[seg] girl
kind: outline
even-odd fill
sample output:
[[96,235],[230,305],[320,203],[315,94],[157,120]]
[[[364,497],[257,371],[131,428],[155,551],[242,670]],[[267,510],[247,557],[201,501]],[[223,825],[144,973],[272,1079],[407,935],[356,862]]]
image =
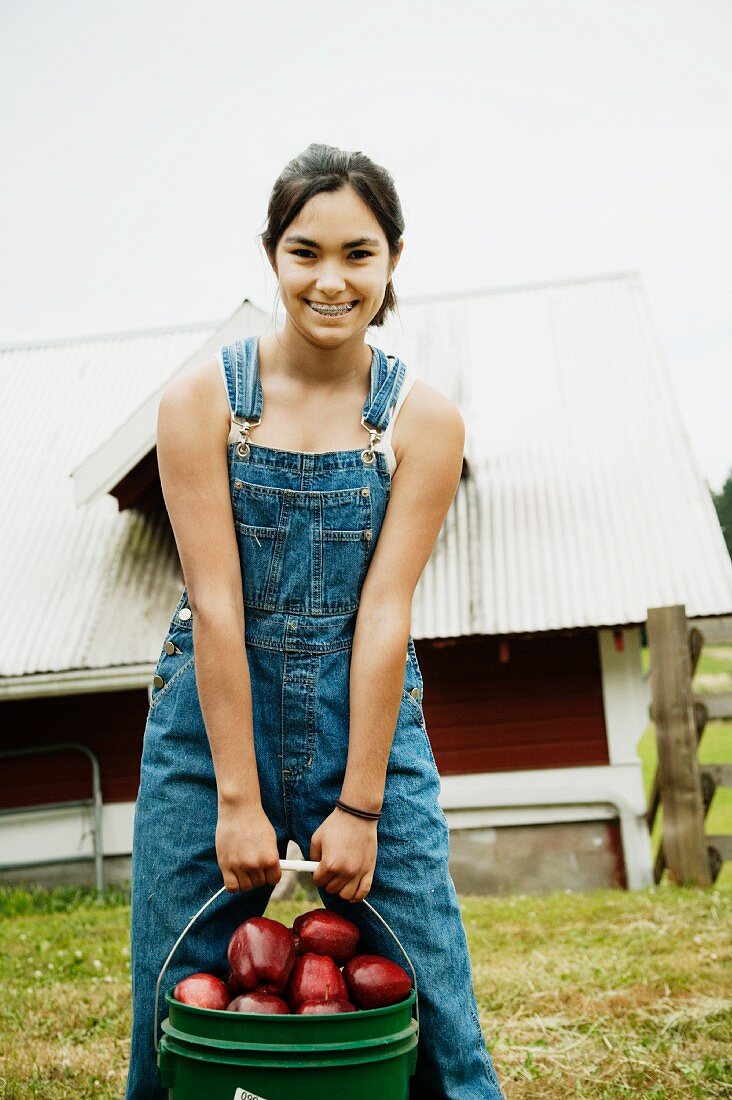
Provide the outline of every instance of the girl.
[[284,168],[272,191],[262,243],[278,281],[286,318],[281,330],[224,345],[215,357],[181,373],[166,387],[159,406],[157,452],[163,491],[186,582],[160,654],[145,731],[133,840],[131,925],[133,1025],[127,1100],[163,1100],[153,1043],[155,984],[168,953],[190,918],[224,880],[227,892],[192,926],[166,973],[166,988],[194,970],[227,972],[227,941],[241,920],[264,913],[291,838],[319,867],[312,878],[325,905],[354,921],[362,931],[358,949],[406,963],[389,933],[359,901],[368,897],[405,947],[417,974],[421,1030],[411,1100],[496,1100],[503,1096],[480,1026],[464,925],[449,866],[449,828],[438,802],[440,779],[424,723],[421,674],[410,629],[411,599],[460,482],[464,421],[451,401],[365,340],[366,329],[379,326],[396,303],[391,279],[402,252],[404,221],[392,177],[364,155],[314,143]]

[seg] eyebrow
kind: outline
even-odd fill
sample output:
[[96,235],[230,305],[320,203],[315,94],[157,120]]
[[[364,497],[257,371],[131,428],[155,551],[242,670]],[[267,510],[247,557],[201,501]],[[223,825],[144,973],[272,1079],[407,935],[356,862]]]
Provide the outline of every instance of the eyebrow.
[[[377,239],[368,237],[362,237],[357,239],[343,244],[343,249],[350,249],[358,247],[364,244],[379,247],[380,243]],[[316,242],[299,235],[291,235],[284,238],[284,243],[298,243],[307,247],[316,248],[320,247]]]

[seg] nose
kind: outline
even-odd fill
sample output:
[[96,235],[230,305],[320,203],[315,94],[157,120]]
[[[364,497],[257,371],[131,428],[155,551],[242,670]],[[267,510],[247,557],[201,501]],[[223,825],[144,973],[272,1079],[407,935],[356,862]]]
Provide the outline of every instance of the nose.
[[315,284],[318,291],[327,294],[335,295],[342,292],[346,284],[344,279],[339,270],[339,265],[335,263],[326,263],[321,267]]

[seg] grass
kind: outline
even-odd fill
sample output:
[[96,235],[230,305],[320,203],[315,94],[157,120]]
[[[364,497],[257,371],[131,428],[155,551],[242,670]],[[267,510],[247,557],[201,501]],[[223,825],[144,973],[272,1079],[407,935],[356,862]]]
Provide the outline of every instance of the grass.
[[[490,897],[463,895],[460,899],[473,965],[476,994],[486,1039],[508,1100],[565,1100],[570,1097],[592,1100],[732,1097],[732,944],[732,888],[695,889],[661,885],[636,893],[612,890],[532,896]],[[130,1016],[128,933],[129,909],[124,895],[113,890],[101,906],[90,889],[41,892],[0,887],[0,976],[5,994],[0,1003],[0,1096],[5,1100],[123,1097],[129,1052]],[[314,904],[303,892],[296,899],[271,903],[266,914],[287,924]]]
[[[561,891],[541,896],[487,897],[462,894],[460,901],[472,959],[476,994],[485,1036],[508,1100],[689,1100],[732,1097],[732,864],[727,863],[715,885],[705,889],[675,888],[666,881],[642,891],[597,890],[581,894]],[[122,1098],[127,1069],[131,1018],[129,979],[129,899],[126,891],[110,887],[100,905],[93,890],[66,887],[51,892],[0,885],[0,1100]],[[731,690],[732,648],[718,647],[701,655],[694,690]],[[732,761],[731,722],[711,722],[704,731],[699,753],[700,761]],[[718,790],[707,817],[706,832],[732,832],[732,790]],[[271,903],[266,914],[287,924],[315,904],[303,891],[292,900]],[[647,792],[655,769],[655,731],[650,724],[638,743]]]

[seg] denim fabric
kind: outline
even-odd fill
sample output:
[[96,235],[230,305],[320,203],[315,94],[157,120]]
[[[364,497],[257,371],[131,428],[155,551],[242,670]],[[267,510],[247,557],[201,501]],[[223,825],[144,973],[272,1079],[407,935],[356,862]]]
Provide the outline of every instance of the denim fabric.
[[[342,787],[349,741],[349,685],[351,650],[360,592],[383,520],[391,488],[385,453],[358,450],[312,453],[265,448],[250,442],[243,458],[234,442],[228,448],[232,508],[242,568],[246,650],[251,679],[255,746],[263,807],[276,832],[281,858],[292,838],[308,859],[312,834],[333,809]],[[466,936],[454,884],[449,872],[449,829],[438,802],[440,779],[425,726],[422,704],[423,682],[411,634],[406,648],[403,692],[388,765],[373,884],[367,898],[405,947],[417,974],[420,1030],[416,1070],[410,1084],[410,1100],[496,1100],[503,1096],[480,1026]],[[127,1100],[162,1100],[153,1041],[155,983],[167,955],[188,921],[223,883],[215,852],[217,801],[215,774],[196,687],[193,620],[184,588],[168,629],[156,671],[164,685],[153,689],[145,731],[134,826],[131,923],[133,1026]],[[224,894],[202,915],[182,942],[161,984],[159,1020],[167,1014],[162,992],[195,970],[226,972],[228,939],[241,920],[265,911],[273,886]],[[258,342],[255,338],[222,348],[233,416],[256,421],[263,411],[258,372]],[[398,395],[404,368],[374,347],[370,395],[362,412],[367,422],[382,432]],[[359,951],[383,954],[409,969],[397,944],[368,909],[320,889],[323,904],[359,924]]]

